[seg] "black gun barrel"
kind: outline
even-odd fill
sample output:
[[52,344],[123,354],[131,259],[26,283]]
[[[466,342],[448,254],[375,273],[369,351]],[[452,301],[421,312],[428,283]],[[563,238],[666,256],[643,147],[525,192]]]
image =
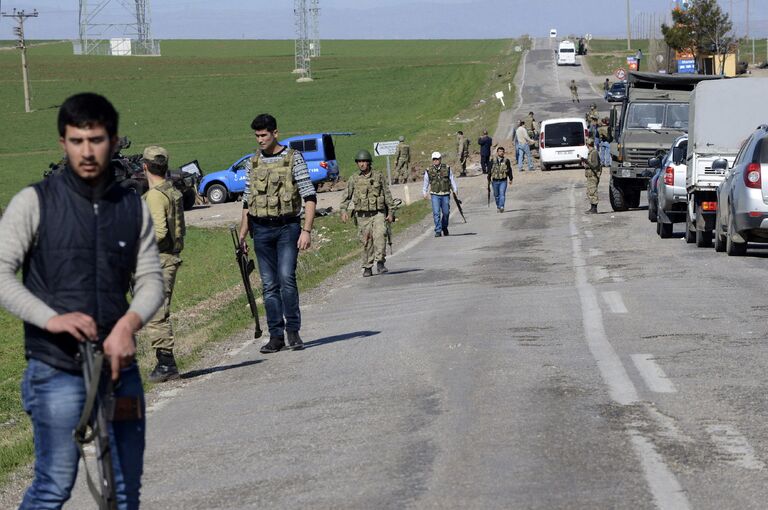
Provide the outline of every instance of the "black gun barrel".
[[259,319],[257,306],[250,280],[250,275],[255,269],[255,264],[248,256],[241,245],[238,233],[235,226],[231,226],[230,230],[233,241],[237,263],[239,268],[250,310],[255,322],[254,338],[257,339],[262,336],[262,332]]

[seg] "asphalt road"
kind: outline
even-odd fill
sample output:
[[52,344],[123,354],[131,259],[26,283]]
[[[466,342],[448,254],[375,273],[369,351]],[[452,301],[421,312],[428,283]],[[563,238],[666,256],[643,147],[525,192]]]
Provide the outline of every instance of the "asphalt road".
[[[262,356],[245,331],[219,360],[155,395],[149,417],[143,500],[148,509],[335,508],[682,509],[765,508],[768,495],[765,369],[766,249],[753,250],[748,257],[734,258],[686,245],[681,238],[659,239],[644,210],[608,213],[607,178],[601,184],[601,214],[587,217],[583,169],[517,174],[504,215],[486,206],[483,178],[460,179],[469,223],[452,222],[450,237],[433,238],[428,230],[398,247],[388,274],[362,280],[356,268],[303,301],[305,351]],[[504,115],[507,123],[533,109],[538,119],[584,113],[593,97],[581,68],[557,69],[545,40],[526,59],[520,108]],[[572,106],[566,82],[577,78],[583,103]],[[69,509],[90,507],[82,485]]]

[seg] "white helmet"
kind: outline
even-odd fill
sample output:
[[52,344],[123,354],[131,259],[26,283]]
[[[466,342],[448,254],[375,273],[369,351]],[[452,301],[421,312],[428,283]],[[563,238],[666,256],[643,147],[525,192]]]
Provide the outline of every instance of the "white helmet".
[[432,159],[441,159],[441,157],[442,157],[440,152],[433,152],[432,155]]

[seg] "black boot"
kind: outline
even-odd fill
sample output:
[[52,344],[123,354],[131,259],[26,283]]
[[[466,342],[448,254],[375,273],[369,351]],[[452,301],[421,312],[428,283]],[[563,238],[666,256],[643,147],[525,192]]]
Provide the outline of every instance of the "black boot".
[[372,268],[364,268],[363,275],[361,276],[366,277],[370,277],[373,275]]
[[304,345],[302,339],[301,339],[298,331],[294,331],[286,330],[286,333],[288,345],[288,349],[293,350],[304,350]]
[[388,271],[383,261],[378,261],[377,264],[377,273],[380,274],[387,273]]
[[148,380],[153,383],[158,383],[176,379],[180,377],[174,356],[172,350],[160,349],[156,349],[156,353],[157,363],[155,367],[148,377]]
[[285,342],[283,336],[270,336],[269,341],[260,348],[260,352],[264,354],[276,353],[285,347]]
[[596,204],[592,204],[590,209],[585,212],[587,214],[596,214],[598,213]]
[[443,228],[442,230],[442,234],[445,236],[449,236],[449,232],[447,228]]

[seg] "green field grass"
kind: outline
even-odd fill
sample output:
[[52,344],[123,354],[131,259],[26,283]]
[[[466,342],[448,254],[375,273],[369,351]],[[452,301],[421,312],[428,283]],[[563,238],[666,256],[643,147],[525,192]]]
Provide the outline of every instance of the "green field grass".
[[593,73],[598,76],[608,76],[613,74],[615,70],[621,67],[627,69],[626,57],[635,55],[638,49],[641,49],[646,56],[648,56],[649,40],[632,40],[631,45],[632,49],[628,52],[626,39],[611,39],[609,40],[592,40],[589,44],[589,51],[586,58],[587,63]]
[[[473,138],[483,126],[493,131],[501,105],[489,97],[512,82],[520,54],[509,52],[513,41],[323,41],[323,57],[313,63],[314,83],[298,84],[290,73],[293,66],[292,41],[166,41],[162,43],[163,57],[74,57],[69,43],[54,43],[29,49],[34,113],[24,114],[18,51],[0,51],[0,205],[4,205],[20,188],[39,179],[48,163],[60,158],[55,123],[58,105],[71,93],[87,90],[103,93],[112,99],[121,114],[121,134],[132,137],[137,152],[147,143],[166,145],[175,163],[198,159],[207,171],[224,168],[255,145],[248,125],[255,114],[266,111],[277,115],[283,136],[316,131],[354,131],[356,136],[337,138],[337,151],[343,174],[353,172],[352,156],[360,148],[370,148],[374,141],[395,139],[402,134],[410,139],[417,164],[425,163],[431,150],[452,153],[456,130],[461,128]],[[253,323],[241,292],[228,230],[190,228],[174,295],[173,310],[181,369],[192,366],[210,344]],[[19,383],[24,364],[21,324],[0,310],[0,487],[10,472],[30,462],[32,447],[29,422],[21,409]],[[357,256],[359,248],[354,226],[340,224],[336,216],[317,219],[314,248],[300,256],[298,276],[301,289],[313,288]],[[430,207],[424,200],[401,210],[395,233],[422,219]],[[145,374],[153,362],[145,342],[139,341],[139,361]]]

